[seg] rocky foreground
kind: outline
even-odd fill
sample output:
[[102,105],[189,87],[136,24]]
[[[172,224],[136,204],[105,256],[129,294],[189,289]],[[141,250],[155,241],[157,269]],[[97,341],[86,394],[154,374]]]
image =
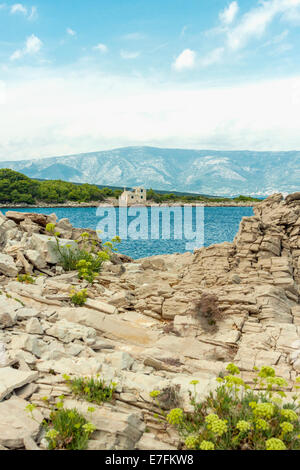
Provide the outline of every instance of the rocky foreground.
[[[62,375],[75,377],[99,374],[107,381],[118,382],[114,402],[99,406],[89,419],[97,428],[89,442],[89,449],[178,449],[179,441],[177,434],[154,417],[157,408],[149,393],[160,389],[161,406],[166,409],[177,406],[189,409],[189,391],[193,391],[192,379],[199,380],[198,393],[203,396],[215,386],[215,378],[231,361],[239,366],[244,380],[251,385],[254,375],[253,366],[270,365],[292,385],[300,370],[300,194],[289,195],[285,200],[280,193],[255,206],[255,216],[242,219],[239,231],[233,243],[224,243],[181,255],[156,256],[132,262],[121,256],[105,264],[102,272],[92,286],[78,279],[77,272],[63,272],[54,249],[55,240],[45,233],[46,223],[56,223],[55,216],[8,213],[0,216],[0,284],[0,448],[16,449],[20,448],[33,449],[46,448],[40,423],[50,413],[42,397],[48,396],[54,404],[58,396],[65,395],[65,404],[87,414],[89,403],[72,397]],[[56,225],[63,238],[61,244],[72,244],[82,231],[74,228],[65,218]],[[71,307],[70,300],[70,287],[87,288],[89,299],[83,307]],[[20,283],[15,279],[19,272],[38,275],[34,284]],[[24,409],[30,403],[38,405],[33,420]]]

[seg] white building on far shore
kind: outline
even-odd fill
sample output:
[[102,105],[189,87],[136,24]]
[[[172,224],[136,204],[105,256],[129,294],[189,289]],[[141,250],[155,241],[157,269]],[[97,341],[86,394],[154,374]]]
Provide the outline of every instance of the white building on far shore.
[[147,192],[145,188],[141,187],[137,187],[133,188],[133,191],[127,191],[125,187],[124,190],[122,194],[120,195],[119,200],[119,205],[121,205],[142,204],[146,202],[147,198]]

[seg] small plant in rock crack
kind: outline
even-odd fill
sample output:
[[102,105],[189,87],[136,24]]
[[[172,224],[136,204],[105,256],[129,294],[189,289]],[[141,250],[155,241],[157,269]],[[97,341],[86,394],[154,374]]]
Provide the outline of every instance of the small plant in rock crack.
[[[94,425],[90,422],[80,413],[75,409],[70,409],[64,408],[64,398],[62,395],[55,405],[50,408],[50,414],[49,419],[43,421],[43,426],[45,430],[45,438],[48,444],[48,450],[82,450],[86,449],[90,436],[96,429]],[[33,404],[29,404],[26,409],[34,420],[33,411],[37,406]],[[43,401],[49,404],[47,397],[43,397]],[[91,413],[94,412],[94,409],[90,408],[87,410]]]
[[[283,389],[290,385],[281,377],[277,377],[273,368],[265,366],[260,369],[253,369],[257,372],[252,389],[239,375],[240,371],[235,364],[230,364],[226,367],[228,374],[216,379],[219,384],[215,391],[211,392],[200,401],[197,396],[197,379],[190,382],[195,392],[190,394],[192,410],[187,412],[181,408],[174,408],[167,414],[161,413],[160,419],[167,423],[176,429],[182,439],[182,444],[186,449],[199,450],[300,450],[300,401],[296,391],[300,389],[300,377],[297,378],[294,387],[295,392],[289,401]],[[161,394],[158,390],[150,394],[158,406],[157,397]]]
[[32,284],[36,283],[35,282],[35,279],[29,275],[28,274],[24,274],[22,275],[18,274],[17,277],[17,281],[21,283]]
[[86,401],[95,403],[99,405],[105,402],[112,401],[117,384],[115,382],[111,382],[107,385],[103,379],[101,379],[98,374],[96,377],[97,378],[89,377],[71,379],[68,375],[64,375],[64,379],[65,379],[72,392],[75,396],[79,396],[85,399]]
[[101,250],[98,248],[99,240],[94,240],[88,232],[85,232],[80,235],[80,240],[76,240],[72,244],[62,245],[59,238],[60,233],[55,231],[55,224],[48,224],[46,227],[46,231],[51,235],[55,237],[56,245],[56,250],[59,256],[61,266],[67,271],[77,270],[79,279],[87,280],[91,285],[95,279],[99,274],[102,268],[103,263],[110,260],[113,252],[117,251],[116,245],[122,241],[118,236],[115,237],[109,242],[104,243]]
[[88,290],[84,289],[80,291],[76,291],[76,289],[72,289],[71,292],[70,297],[71,303],[78,306],[82,306],[86,303],[88,296],[87,291]]

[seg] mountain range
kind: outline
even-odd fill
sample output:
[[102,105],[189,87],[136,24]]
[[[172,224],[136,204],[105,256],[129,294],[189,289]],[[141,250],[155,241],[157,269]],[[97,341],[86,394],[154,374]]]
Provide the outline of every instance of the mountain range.
[[300,190],[300,151],[276,152],[193,150],[146,147],[129,147],[117,149],[66,156],[17,161],[0,161],[0,168],[9,168],[20,172],[32,178],[47,179],[59,179],[73,182],[125,187],[131,187],[140,185],[157,190],[176,191],[225,196],[235,196],[241,194],[253,196],[264,196],[277,192],[290,193]]

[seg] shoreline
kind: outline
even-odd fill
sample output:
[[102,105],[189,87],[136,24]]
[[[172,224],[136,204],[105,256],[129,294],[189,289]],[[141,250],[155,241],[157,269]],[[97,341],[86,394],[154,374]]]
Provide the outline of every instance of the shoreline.
[[[4,204],[0,205],[0,210],[5,209],[28,209],[30,212],[30,209],[57,208],[92,208],[112,206],[117,207],[121,207],[116,202],[110,201],[105,201],[101,203],[97,202],[83,203],[68,203],[46,204],[44,203],[31,205],[23,204]],[[147,203],[142,206],[149,207],[183,207],[187,206],[210,207],[252,207],[260,203],[256,202],[252,202],[240,202],[236,203],[232,202],[206,202],[202,203],[198,202],[190,203],[182,203],[178,202],[170,203]],[[133,206],[139,206],[138,204]],[[129,204],[127,207],[131,207]]]

